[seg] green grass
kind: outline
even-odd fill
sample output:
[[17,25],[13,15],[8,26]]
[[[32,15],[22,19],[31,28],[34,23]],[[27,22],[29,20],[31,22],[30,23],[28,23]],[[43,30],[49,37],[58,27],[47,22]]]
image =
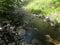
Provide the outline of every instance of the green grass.
[[[36,14],[45,14],[47,16],[52,17],[50,16],[55,16],[55,12],[58,16],[58,13],[60,13],[60,1],[58,0],[32,0],[29,4],[23,7],[24,8],[29,11]],[[56,17],[56,19],[57,19],[57,18]]]

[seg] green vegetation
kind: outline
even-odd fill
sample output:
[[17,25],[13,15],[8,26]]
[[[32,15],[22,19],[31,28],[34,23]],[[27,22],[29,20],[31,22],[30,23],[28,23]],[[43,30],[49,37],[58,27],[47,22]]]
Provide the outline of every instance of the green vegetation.
[[[10,1],[6,0],[0,0],[0,14],[2,11],[2,13],[7,11],[7,12],[14,9],[15,7],[20,7],[21,6],[21,0],[8,0]],[[19,5],[20,5],[20,6],[19,6]]]
[[[30,3],[22,7],[23,8],[28,11],[34,14],[40,14],[47,16],[54,22],[56,25],[52,27],[50,26],[50,24],[46,22],[44,22],[43,20],[40,19],[34,18],[35,19],[33,23],[31,23],[31,25],[35,25],[33,27],[35,27],[38,28],[40,34],[43,34],[44,35],[44,34],[50,34],[53,37],[59,40],[60,40],[59,38],[60,36],[59,35],[60,35],[60,31],[59,31],[60,29],[56,29],[56,27],[59,27],[59,26],[57,26],[57,25],[60,25],[60,0],[32,0],[32,1],[30,1]],[[28,19],[28,16],[27,16],[27,19]],[[31,22],[31,21],[30,21]],[[30,23],[29,24],[30,24]],[[56,27],[55,27],[56,26]],[[56,30],[57,30],[57,31]]]
[[[23,29],[24,31],[27,31],[27,30],[34,30],[35,31],[34,28],[36,28],[36,31],[39,38],[39,40],[40,38],[42,39],[42,38],[45,38],[42,36],[47,35],[47,34],[50,35],[52,38],[60,41],[60,0],[0,0],[0,27],[1,29],[0,30],[2,30],[2,31],[0,31],[2,34],[1,34],[3,36],[3,35],[9,34],[10,36],[7,35],[6,37],[9,42],[12,42],[17,40],[19,40],[18,38],[19,38],[19,36],[16,36],[16,34],[20,35],[20,33],[23,33]],[[14,36],[12,36],[12,33]],[[15,35],[16,37],[14,37]],[[12,40],[12,38],[14,39]],[[15,38],[17,39],[15,40]],[[6,43],[5,45],[7,45]],[[5,38],[5,37],[2,37]],[[11,38],[11,41],[10,38]],[[42,40],[45,41],[45,40]],[[39,17],[39,16],[41,16]],[[49,16],[47,17],[47,16]],[[30,28],[32,28],[30,29]],[[6,32],[8,32],[6,33]],[[35,16],[34,16],[35,15]],[[49,18],[48,17],[49,17]],[[53,25],[53,26],[52,26]],[[26,29],[27,28],[27,29]],[[25,33],[25,32],[24,33]],[[14,34],[13,33],[14,33]],[[22,35],[22,34],[21,34]],[[36,36],[37,37],[37,36]],[[0,37],[1,38],[1,37]]]
[[[36,14],[43,14],[50,17],[53,20],[53,18],[58,20],[58,23],[60,21],[59,18],[57,19],[57,16],[60,17],[59,15],[60,14],[60,1],[59,0],[37,0],[37,1],[36,0],[33,0],[29,4],[23,7],[24,8],[29,11]],[[56,15],[58,15],[56,16]],[[54,17],[52,18],[52,17]]]
[[34,11],[40,10],[38,11],[40,15],[41,10],[43,13],[49,14],[56,11],[59,12],[60,12],[59,7],[60,9],[60,1],[58,0],[52,0],[54,1],[50,0],[36,0],[38,1],[35,0],[31,1],[27,6],[26,4],[25,8],[34,13],[36,12]]

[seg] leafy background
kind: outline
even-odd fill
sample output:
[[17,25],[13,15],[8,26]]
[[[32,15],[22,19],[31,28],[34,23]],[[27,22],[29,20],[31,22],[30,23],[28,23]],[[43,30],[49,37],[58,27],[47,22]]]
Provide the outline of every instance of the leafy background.
[[[11,21],[11,23],[8,23],[11,24],[11,26],[15,26],[15,29],[18,28],[18,26],[23,26],[23,24],[25,24],[26,23],[26,26],[25,27],[32,27],[32,28],[37,28],[38,29],[38,33],[40,34],[38,36],[46,35],[47,34],[51,35],[51,37],[53,37],[54,39],[56,39],[60,41],[60,0],[9,0],[9,1],[8,0],[0,0],[0,22],[2,22],[7,20],[7,21]],[[43,15],[47,17],[48,16],[51,21],[54,22],[54,26],[52,26],[50,25],[51,22],[48,22],[46,21],[46,22],[44,22],[44,19],[38,18],[38,17],[34,17],[32,14],[36,14],[36,15]],[[1,26],[4,27],[4,26]],[[2,24],[3,25],[3,23]],[[22,9],[21,8],[22,8]],[[23,10],[22,10],[23,9]],[[25,22],[24,21],[25,21]]]

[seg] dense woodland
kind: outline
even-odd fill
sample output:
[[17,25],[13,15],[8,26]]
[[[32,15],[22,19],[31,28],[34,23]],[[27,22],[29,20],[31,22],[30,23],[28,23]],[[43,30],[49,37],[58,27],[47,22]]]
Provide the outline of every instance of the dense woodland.
[[0,0],[0,45],[60,45],[60,0]]

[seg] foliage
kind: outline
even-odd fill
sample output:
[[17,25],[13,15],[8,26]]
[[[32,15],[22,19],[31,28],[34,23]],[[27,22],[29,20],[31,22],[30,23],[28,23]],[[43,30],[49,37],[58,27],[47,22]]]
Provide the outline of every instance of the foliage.
[[14,9],[14,7],[18,7],[20,4],[18,3],[21,3],[21,0],[8,0],[10,1],[6,0],[0,0],[0,14],[2,12],[6,12],[7,10],[7,12]]
[[27,4],[24,8],[33,13],[36,13],[36,10],[38,14],[41,14],[42,11],[42,14],[51,15],[52,12],[53,14],[56,10],[56,12],[60,12],[60,1],[58,0],[36,0],[38,1],[35,0],[31,1],[28,5]]
[[[60,38],[59,34],[60,35],[60,31],[59,31],[60,29],[58,29],[58,28],[60,24],[57,21],[56,22],[54,22],[56,24],[53,26],[50,25],[51,22],[48,21],[44,21],[45,18],[43,19],[44,18],[34,17],[33,15],[35,14],[46,14],[46,15],[49,14],[50,15],[52,12],[55,12],[55,9],[57,12],[60,12],[60,1],[59,0],[53,0],[53,1],[52,0],[38,0],[36,1],[36,0],[31,0],[31,2],[27,0],[25,1],[25,0],[9,0],[9,1],[8,0],[0,0],[0,22],[1,24],[0,24],[0,27],[2,27],[2,31],[1,32],[3,31],[4,34],[3,35],[9,34],[12,39],[12,37],[16,36],[16,31],[18,34],[17,29],[20,26],[30,27],[30,28],[37,28],[38,30],[37,29],[39,35],[38,36],[43,36],[47,34],[51,35],[54,38],[58,39],[58,40],[60,40],[59,38]],[[34,14],[31,14],[27,12],[25,13],[24,9],[23,11],[21,9],[19,9],[21,6],[29,11],[32,13],[34,13]],[[13,32],[15,32],[15,33],[14,33],[15,35],[12,36]],[[13,38],[13,41],[16,40]],[[25,5],[25,2],[26,2],[26,5]],[[60,19],[59,15],[58,17]],[[8,33],[5,33],[5,32],[8,32]],[[10,39],[10,38],[7,39],[7,40]],[[6,36],[9,37],[8,35]],[[23,17],[23,15],[25,16]],[[20,30],[20,28],[18,30]],[[3,38],[5,38],[4,36]],[[22,25],[25,24],[25,25]],[[12,32],[9,32],[12,31]],[[27,2],[29,2],[27,3]],[[23,22],[23,21],[25,21]],[[29,4],[28,4],[29,3]],[[23,6],[22,5],[23,5]],[[11,34],[11,35],[10,35]],[[19,34],[18,35],[19,35]]]

